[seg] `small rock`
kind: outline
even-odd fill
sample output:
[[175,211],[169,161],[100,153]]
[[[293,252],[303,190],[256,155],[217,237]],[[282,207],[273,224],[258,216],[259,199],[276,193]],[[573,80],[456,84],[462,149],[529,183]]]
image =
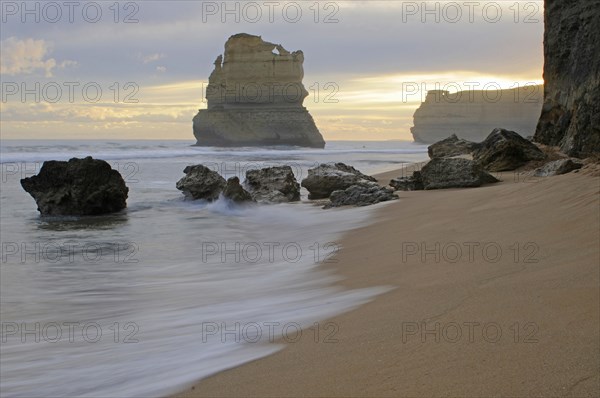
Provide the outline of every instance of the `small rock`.
[[583,163],[578,160],[569,158],[567,159],[562,159],[558,160],[548,163],[542,167],[535,170],[534,176],[539,177],[546,177],[560,175],[569,173],[573,171],[581,169],[583,167]]
[[193,166],[187,166],[184,170],[185,176],[176,183],[176,188],[182,191],[188,199],[189,198],[196,200],[201,199],[209,201],[217,200],[226,185],[226,181],[222,176],[203,165],[195,165]]
[[515,132],[499,128],[497,128],[483,141],[474,153],[474,160],[486,169],[490,171],[512,171],[524,165],[530,161],[537,160],[542,160],[547,157],[538,147]]
[[401,177],[391,180],[389,185],[393,188],[398,191],[412,191],[423,190],[424,188],[422,183],[421,174],[419,171],[415,171],[411,177]]
[[91,215],[98,215],[117,212],[125,208],[128,195],[128,189],[120,173],[103,160],[87,157],[83,159],[73,158],[68,161],[45,161],[38,175],[20,180],[22,186],[35,200],[41,215],[61,216],[66,215],[74,216]]
[[374,182],[364,182],[351,186],[343,190],[335,190],[330,196],[330,203],[323,208],[328,208],[352,205],[353,206],[366,206],[382,202],[398,199],[398,196],[394,194],[392,190],[388,188],[382,187],[378,184]]
[[250,202],[254,201],[251,194],[244,189],[240,184],[239,177],[235,176],[228,179],[225,187],[223,191],[223,197],[237,203]]
[[454,133],[448,138],[440,141],[428,147],[428,154],[431,159],[436,158],[452,157],[461,155],[470,154],[477,149],[478,145],[477,143],[472,142],[458,138]]
[[246,178],[244,182],[244,186],[256,201],[262,203],[278,203],[300,201],[300,184],[298,183],[290,166],[278,166],[276,167],[271,167],[258,170],[250,170],[246,172]]
[[344,190],[349,187],[365,181],[377,182],[375,178],[364,174],[354,168],[343,163],[336,163],[334,164],[322,164],[317,167],[308,170],[308,176],[302,181],[301,185],[309,191],[309,199],[319,199],[328,198],[335,190]]
[[455,188],[462,188],[479,187],[485,184],[498,182],[498,180],[483,169],[480,165],[473,161],[467,159],[457,158],[434,158],[421,169],[420,177],[425,190]]

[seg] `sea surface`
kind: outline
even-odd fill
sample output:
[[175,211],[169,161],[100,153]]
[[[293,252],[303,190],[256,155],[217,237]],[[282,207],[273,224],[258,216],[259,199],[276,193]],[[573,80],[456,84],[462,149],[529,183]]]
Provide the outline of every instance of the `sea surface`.
[[[187,141],[58,141],[2,140],[0,146],[2,174],[0,208],[2,257],[0,265],[0,315],[2,332],[0,350],[0,396],[5,397],[133,397],[162,396],[179,391],[205,376],[275,352],[283,347],[277,340],[297,341],[310,338],[316,345],[335,342],[336,326],[322,320],[359,306],[387,290],[385,286],[347,291],[333,285],[337,277],[316,263],[334,261],[342,232],[367,224],[377,207],[324,210],[308,202],[304,189],[301,203],[244,207],[236,207],[222,200],[211,203],[185,201],[175,185],[186,165],[202,163],[218,171],[227,178],[238,174],[243,182],[245,170],[278,165],[291,165],[299,181],[306,176],[306,169],[320,163],[343,161],[370,175],[427,159],[426,146],[405,142],[330,142],[324,150],[293,148],[241,148],[231,149],[192,147]],[[106,160],[121,173],[130,189],[127,210],[111,216],[75,218],[40,218],[34,200],[20,187],[20,179],[36,174],[45,160],[90,156]]]

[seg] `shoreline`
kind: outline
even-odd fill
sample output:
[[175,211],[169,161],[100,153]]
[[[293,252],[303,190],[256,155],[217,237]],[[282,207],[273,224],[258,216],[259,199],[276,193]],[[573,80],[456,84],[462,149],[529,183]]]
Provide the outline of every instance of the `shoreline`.
[[[233,396],[393,396],[420,397],[451,396],[595,396],[600,386],[600,345],[600,275],[599,271],[600,211],[598,201],[600,178],[578,174],[514,182],[513,173],[504,173],[504,182],[475,189],[399,192],[400,200],[378,209],[373,222],[344,234],[337,264],[321,264],[344,279],[335,284],[346,289],[392,285],[394,289],[355,309],[320,323],[333,323],[337,328],[334,344],[304,338],[271,355],[218,373],[200,381],[176,397]],[[377,175],[378,180],[386,182],[403,172],[398,170]]]

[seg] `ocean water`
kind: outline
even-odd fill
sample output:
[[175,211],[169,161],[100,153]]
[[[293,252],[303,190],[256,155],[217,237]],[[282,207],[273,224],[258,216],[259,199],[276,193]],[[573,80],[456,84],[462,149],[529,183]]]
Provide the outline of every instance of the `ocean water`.
[[[247,169],[289,164],[300,181],[316,163],[342,161],[370,174],[397,168],[403,164],[426,160],[426,147],[404,142],[329,142],[324,150],[291,148],[248,148],[226,149],[191,147],[188,141],[2,141],[0,147],[2,174],[0,205],[2,260],[0,266],[0,315],[2,331],[0,350],[0,394],[4,397],[124,397],[163,396],[180,390],[203,377],[274,352],[282,348],[275,340],[312,339],[316,345],[335,341],[336,326],[322,320],[361,305],[389,288],[384,286],[346,291],[333,285],[337,277],[317,263],[334,260],[342,232],[370,223],[374,210],[386,203],[366,208],[324,210],[309,203],[304,190],[302,203],[245,207],[237,207],[220,200],[211,204],[185,200],[175,185],[186,165],[204,163],[227,177],[238,175],[242,180]],[[44,160],[89,156],[106,160],[123,175],[130,189],[127,210],[116,215],[82,218],[41,218],[32,199],[20,186],[19,179],[36,174]]]

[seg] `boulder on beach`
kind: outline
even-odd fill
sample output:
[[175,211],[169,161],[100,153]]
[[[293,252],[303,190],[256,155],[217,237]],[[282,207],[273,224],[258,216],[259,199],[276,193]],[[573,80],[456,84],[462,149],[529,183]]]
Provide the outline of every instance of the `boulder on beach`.
[[521,136],[515,132],[500,128],[497,128],[481,143],[473,155],[475,161],[481,165],[487,170],[496,172],[505,171],[512,171],[522,166],[531,161],[543,160],[547,157],[536,145]]
[[425,190],[456,188],[466,188],[479,187],[485,184],[499,182],[496,178],[484,170],[482,166],[471,160],[459,158],[437,158],[432,160],[423,167],[417,177]]
[[300,184],[298,183],[290,166],[277,166],[247,171],[244,186],[256,201],[262,203],[279,203],[300,201]]
[[380,186],[380,185],[374,182],[367,182],[365,181],[349,187],[343,190],[337,190],[331,193],[329,203],[323,207],[328,208],[344,206],[367,206],[382,202],[398,199],[398,196],[389,188]]
[[580,169],[584,166],[583,162],[576,159],[566,158],[568,159],[562,159],[550,162],[540,168],[536,169],[534,173],[535,177],[546,177],[560,175],[569,173],[576,170]]
[[244,189],[240,184],[240,179],[236,176],[235,176],[228,179],[225,187],[223,191],[223,197],[237,203],[250,202],[254,201],[251,194]]
[[68,161],[45,161],[38,175],[20,180],[22,187],[35,199],[40,213],[45,216],[72,216],[99,215],[117,212],[125,208],[128,195],[128,188],[119,172],[113,169],[106,161],[90,157],[82,158],[73,158]]
[[467,140],[460,139],[453,133],[451,136],[443,140],[437,142],[428,147],[428,154],[431,159],[438,158],[451,157],[470,154],[478,148],[478,144]]
[[224,189],[226,185],[226,181],[221,175],[214,171],[203,165],[199,164],[200,165],[187,166],[184,170],[185,176],[176,183],[176,188],[182,191],[186,197],[194,200],[203,199],[209,201],[217,200]]
[[399,177],[391,180],[389,184],[394,190],[399,191],[415,191],[424,189],[421,176],[420,171],[414,171],[412,176],[408,177]]
[[369,181],[376,182],[375,178],[364,174],[354,168],[343,163],[336,163],[334,164],[322,164],[308,170],[308,176],[302,180],[301,186],[305,188],[309,191],[309,199],[321,199],[328,198],[332,192],[339,190],[343,190],[359,183]]

